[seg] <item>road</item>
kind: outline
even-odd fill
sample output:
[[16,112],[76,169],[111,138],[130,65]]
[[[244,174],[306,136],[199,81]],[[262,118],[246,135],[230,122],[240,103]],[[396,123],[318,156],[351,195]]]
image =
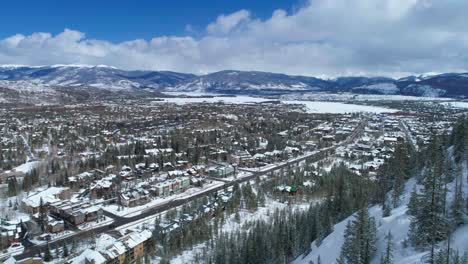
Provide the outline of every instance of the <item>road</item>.
[[22,138],[22,139],[25,146],[25,148],[27,152],[28,158],[28,162],[30,161],[34,161],[37,159],[34,156],[33,152],[28,142],[24,136],[22,135],[19,136]]
[[[97,234],[104,233],[116,228],[142,219],[146,217],[152,216],[177,207],[204,196],[210,195],[234,185],[238,183],[249,181],[263,175],[267,175],[269,173],[301,162],[310,158],[319,157],[332,151],[339,147],[350,143],[363,131],[366,122],[363,120],[348,138],[340,143],[313,153],[307,154],[298,158],[294,158],[288,161],[268,169],[260,171],[253,171],[251,175],[236,179],[230,182],[226,182],[222,185],[188,197],[170,201],[166,203],[143,211],[138,215],[126,218],[115,215],[105,211],[103,214],[114,219],[113,223],[97,227],[93,229],[79,232],[69,236],[52,241],[49,243],[49,247],[53,249],[57,246],[61,248],[64,243],[71,244],[74,240],[77,241],[88,238]],[[34,245],[28,241],[24,242],[25,250],[22,254],[17,255],[17,259],[22,259],[39,255],[45,251],[47,244],[39,245]]]
[[406,140],[410,145],[413,150],[413,151],[417,151],[417,147],[414,142],[412,138],[411,134],[408,130],[407,127],[407,123],[405,121],[399,120],[399,124],[400,128],[405,134],[407,140]]

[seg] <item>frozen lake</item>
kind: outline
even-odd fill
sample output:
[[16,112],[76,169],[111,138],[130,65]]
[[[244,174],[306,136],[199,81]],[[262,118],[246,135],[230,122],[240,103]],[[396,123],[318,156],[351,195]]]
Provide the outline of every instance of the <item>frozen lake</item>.
[[[385,112],[389,113],[399,111],[395,109],[373,106],[340,103],[338,102],[312,101],[286,100],[281,100],[281,103],[288,104],[300,104],[305,105],[308,112],[311,113],[341,113],[364,112],[381,113]],[[207,97],[185,98],[165,98],[161,101],[155,101],[155,103],[165,103],[163,102],[179,104],[204,103],[218,103],[220,102],[228,104],[252,104],[275,100],[276,99],[268,99],[259,97],[245,96],[234,96],[230,97]]]

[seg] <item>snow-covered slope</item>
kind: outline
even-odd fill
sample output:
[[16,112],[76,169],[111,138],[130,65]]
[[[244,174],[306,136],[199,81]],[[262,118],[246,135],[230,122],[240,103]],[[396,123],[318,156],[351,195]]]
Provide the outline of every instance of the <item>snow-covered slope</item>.
[[74,87],[87,86],[104,89],[115,90],[142,88],[161,89],[164,87],[171,86],[194,76],[190,74],[186,74],[170,72],[142,71],[125,71],[110,66],[100,65],[96,66],[80,65],[65,65],[39,66],[33,67],[17,65],[5,65],[0,67],[0,81],[9,82],[11,87],[26,87],[39,89],[45,87]]
[[272,93],[298,91],[306,91],[319,90],[328,86],[326,81],[311,77],[297,76],[291,76],[282,74],[252,71],[235,71],[230,70],[226,71],[221,71],[197,77],[169,89],[172,91],[209,92],[249,93],[256,93]]
[[[369,208],[369,215],[375,218],[377,226],[377,251],[371,263],[376,264],[380,263],[380,258],[385,251],[386,243],[384,237],[390,230],[393,237],[393,252],[395,264],[417,264],[422,263],[421,259],[428,254],[428,251],[424,252],[418,251],[414,249],[408,244],[406,248],[404,242],[407,238],[410,224],[410,216],[406,213],[412,189],[416,184],[416,179],[410,179],[405,186],[405,190],[401,198],[400,206],[392,210],[390,216],[386,217],[382,217],[382,210],[380,206],[374,206]],[[354,215],[335,225],[332,233],[325,238],[319,246],[314,242],[311,245],[311,252],[305,256],[298,257],[294,262],[296,264],[308,264],[312,259],[315,263],[319,255],[322,263],[336,263],[336,259],[339,257],[341,248],[344,242],[343,237],[346,225],[348,221],[354,219]],[[451,243],[453,250],[458,250],[461,254],[468,251],[468,223],[454,231],[452,236]],[[456,183],[452,182],[447,187],[449,191],[447,197],[448,202],[453,200],[453,192]],[[468,170],[466,162],[463,166],[463,181],[466,183],[468,175]],[[465,183],[464,188],[465,195],[468,191],[468,187]]]
[[203,92],[220,93],[243,94],[285,94],[293,92],[300,93],[313,91],[332,92],[350,92],[358,94],[365,94],[402,95],[432,97],[446,96],[447,97],[468,97],[468,74],[458,73],[451,73],[435,75],[428,75],[416,77],[412,76],[396,80],[391,78],[381,77],[343,77],[327,80],[312,77],[302,76],[294,76],[274,73],[251,71],[234,71],[223,71],[195,77],[185,80],[174,86],[164,89],[173,92]]
[[390,94],[395,95],[393,94],[398,94],[400,90],[398,88],[394,83],[377,83],[379,84],[374,84],[356,87],[351,90],[356,91],[360,90],[365,93],[367,91],[370,93]]

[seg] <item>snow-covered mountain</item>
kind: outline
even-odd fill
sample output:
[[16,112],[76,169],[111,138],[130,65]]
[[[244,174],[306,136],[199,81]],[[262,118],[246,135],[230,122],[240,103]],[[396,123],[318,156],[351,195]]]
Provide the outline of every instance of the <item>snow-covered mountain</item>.
[[306,91],[321,90],[328,86],[328,82],[314,77],[297,76],[293,76],[282,74],[253,71],[240,71],[226,70],[192,78],[174,87],[167,89],[173,91],[199,92],[234,93],[284,93],[302,91]]
[[93,66],[81,65],[27,66],[17,65],[2,65],[0,69],[0,87],[21,92],[55,90],[59,88],[94,88],[109,91],[134,91],[138,90],[184,92],[208,92],[230,94],[280,94],[310,92],[315,91],[332,92],[348,92],[360,94],[397,94],[401,95],[463,97],[468,96],[468,73],[427,74],[418,76],[410,76],[399,79],[395,79],[383,77],[342,77],[334,79],[323,79],[312,77],[253,71],[241,71],[227,70],[198,76],[190,74],[162,71],[127,71],[104,65]]
[[384,77],[344,77],[328,80],[304,76],[295,76],[265,72],[249,71],[234,71],[222,71],[195,77],[186,80],[173,87],[166,88],[165,90],[181,92],[207,92],[241,94],[284,94],[294,92],[309,92],[313,91],[336,92],[350,92],[358,94],[387,94],[421,96],[428,96],[435,97],[439,96],[456,97],[464,97],[468,96],[468,74],[461,74],[455,73],[434,75],[412,76],[400,79],[395,79]]
[[79,65],[59,65],[34,67],[17,65],[5,65],[0,67],[0,81],[8,82],[12,85],[19,82],[20,89],[22,83],[30,88],[37,87],[79,87],[87,86],[111,90],[114,89],[142,89],[147,88],[159,90],[166,87],[175,85],[182,81],[194,76],[190,74],[187,74],[163,71],[125,71],[113,67],[102,65],[95,66]]

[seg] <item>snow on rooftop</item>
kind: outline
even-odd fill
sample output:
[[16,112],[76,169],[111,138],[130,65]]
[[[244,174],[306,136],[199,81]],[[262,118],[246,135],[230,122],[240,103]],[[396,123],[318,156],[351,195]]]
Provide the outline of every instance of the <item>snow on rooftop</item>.
[[95,264],[101,264],[106,262],[106,258],[99,252],[91,249],[87,249],[77,257],[73,259],[72,264],[82,264],[89,263],[89,261],[91,261]]
[[34,207],[39,207],[41,198],[44,204],[47,203],[52,203],[61,200],[56,197],[60,194],[60,193],[70,188],[66,187],[51,187],[49,188],[43,188],[37,192],[28,196],[27,198],[23,200],[24,203],[29,206]]
[[107,248],[114,244],[117,240],[117,239],[105,233],[103,234],[102,234],[98,237],[96,245],[96,250],[103,251],[107,250],[105,249]]
[[28,173],[34,169],[39,163],[39,161],[30,161],[32,162],[27,162],[18,166],[12,170],[19,172],[26,173],[24,174]]

